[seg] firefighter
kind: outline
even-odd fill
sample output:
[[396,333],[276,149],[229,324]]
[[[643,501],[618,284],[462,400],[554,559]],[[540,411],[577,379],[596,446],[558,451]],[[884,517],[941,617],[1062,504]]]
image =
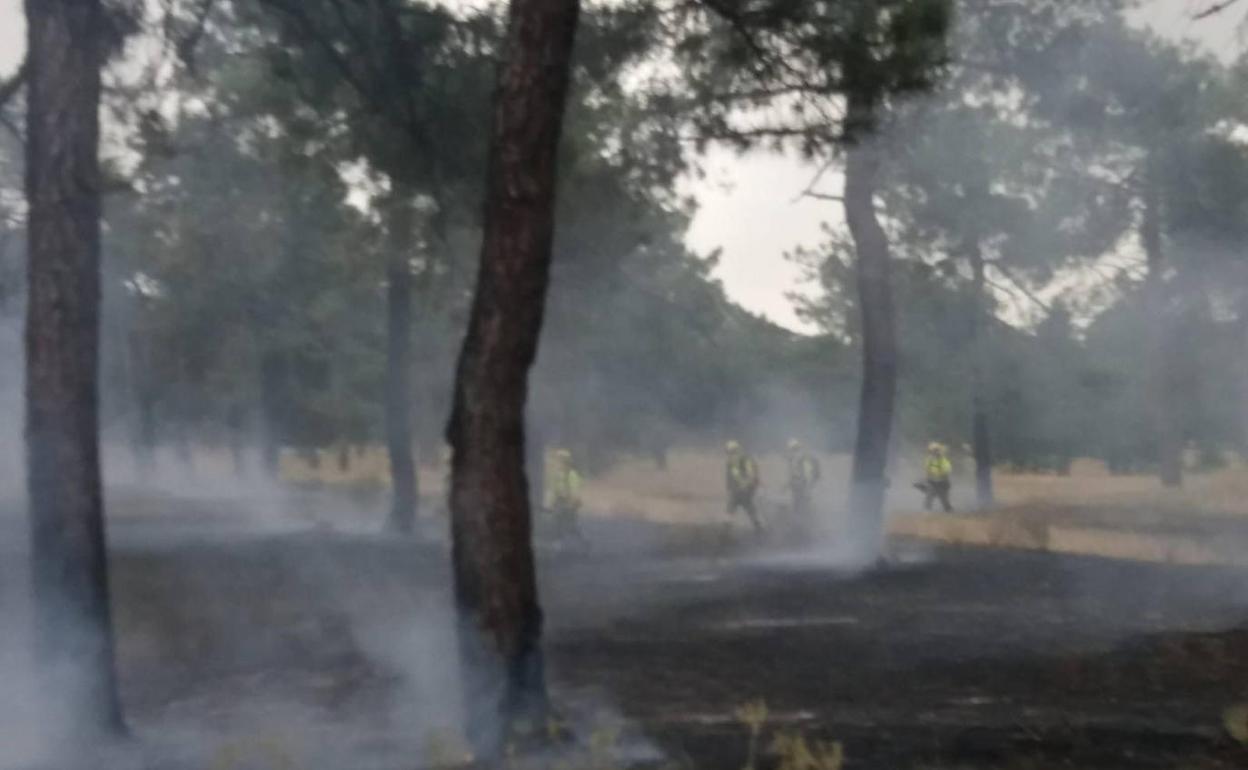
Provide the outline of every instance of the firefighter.
[[938,443],[934,442],[929,445],[925,461],[924,500],[924,509],[930,511],[934,501],[939,500],[945,512],[951,512],[953,508],[950,502],[951,479],[952,467],[945,447]]
[[550,491],[549,509],[554,530],[560,536],[569,535],[579,540],[583,540],[579,525],[579,515],[582,503],[581,496],[581,477],[574,466],[571,452],[566,449],[558,449],[554,454],[555,465]]
[[798,439],[791,439],[787,446],[788,485],[792,496],[792,509],[795,517],[804,522],[810,522],[813,517],[812,489],[821,477],[820,464],[814,455],[806,451]]
[[738,508],[744,511],[749,518],[756,532],[762,533],[763,528],[756,509],[755,495],[760,484],[759,470],[756,461],[745,452],[736,440],[726,443],[726,482],[728,498],[727,511],[728,516],[734,514]]

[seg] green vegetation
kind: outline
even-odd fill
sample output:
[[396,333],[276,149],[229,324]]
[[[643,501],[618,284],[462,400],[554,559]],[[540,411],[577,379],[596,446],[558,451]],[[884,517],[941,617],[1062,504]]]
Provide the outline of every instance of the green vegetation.
[[[889,27],[899,38],[871,56],[883,70],[937,64],[932,97],[905,98],[927,76],[895,74],[878,115],[891,152],[879,179],[898,313],[898,430],[903,441],[972,445],[976,392],[990,427],[993,464],[1061,472],[1076,455],[1104,458],[1118,471],[1156,468],[1159,450],[1151,425],[1157,399],[1144,327],[1164,303],[1173,429],[1210,461],[1245,442],[1239,392],[1245,386],[1242,247],[1248,159],[1230,130],[1237,123],[1242,67],[1221,65],[1124,25],[1108,0],[1077,12],[993,2],[954,7],[947,57],[906,43],[922,24]],[[487,102],[500,29],[496,16],[413,6],[404,11],[405,33],[420,52],[420,102],[372,103],[404,88],[392,79],[362,92],[352,83],[387,68],[384,51],[370,51],[347,80],[317,38],[305,38],[283,4],[261,2],[216,8],[195,39],[194,55],[157,87],[111,94],[112,109],[129,129],[124,179],[107,198],[104,358],[105,430],[144,454],[197,437],[235,450],[294,448],[380,443],[385,435],[387,265],[399,249],[413,284],[409,402],[420,455],[436,458],[473,274]],[[834,24],[818,39],[797,34],[814,20],[751,8],[709,6],[678,22],[651,7],[628,5],[590,11],[579,39],[576,83],[563,142],[559,220],[548,320],[532,388],[531,421],[545,442],[571,445],[593,470],[621,451],[651,453],[678,439],[714,442],[733,434],[775,447],[792,431],[823,450],[852,450],[862,342],[853,242],[837,227],[824,244],[792,253],[816,291],[797,302],[818,335],[798,336],[733,306],[714,277],[717,256],[691,253],[683,240],[697,203],[678,194],[680,177],[698,169],[697,140],[794,145],[831,166],[839,162],[839,127],[817,118],[843,97],[843,85],[798,76],[778,53],[810,47],[813,67],[843,54],[852,29]],[[1148,264],[1132,241],[1142,224],[1145,176],[1161,204],[1164,300],[1151,299]],[[19,304],[21,207],[6,193],[0,296],[12,310]],[[645,80],[649,63],[672,42],[686,67],[679,77]],[[333,31],[333,4],[307,4],[300,19]],[[16,188],[15,142],[1,146],[7,190]],[[412,121],[420,125],[423,154],[398,150]],[[748,75],[727,65],[762,55],[765,66]],[[414,207],[406,230],[393,214],[399,204]],[[190,30],[195,15],[186,9],[171,30]],[[926,19],[934,4],[905,11]]]

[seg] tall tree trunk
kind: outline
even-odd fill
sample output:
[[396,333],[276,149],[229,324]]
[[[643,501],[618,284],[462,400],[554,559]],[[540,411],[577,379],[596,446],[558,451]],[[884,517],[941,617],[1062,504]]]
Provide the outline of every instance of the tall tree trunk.
[[174,443],[174,454],[180,464],[182,473],[185,479],[190,480],[195,478],[197,471],[194,448],[191,441],[192,429],[189,423],[189,417],[183,417],[178,426]]
[[469,737],[479,752],[497,755],[507,735],[526,726],[540,731],[547,707],[544,667],[540,644],[542,617],[537,594],[527,482],[524,470],[524,417],[529,371],[537,350],[548,284],[554,221],[557,151],[570,75],[570,58],[579,10],[578,0],[511,0],[506,40],[495,99],[481,257],[470,320],[457,367],[453,407],[446,434],[453,451],[451,496],[454,574]]
[[233,404],[227,409],[226,432],[226,437],[232,461],[232,467],[235,477],[242,479],[246,474],[245,449],[245,424],[246,420],[244,407],[240,404]]
[[388,528],[398,533],[410,533],[414,530],[418,504],[418,484],[412,444],[411,391],[410,382],[412,306],[413,279],[410,266],[413,215],[409,200],[398,199],[391,213],[387,269],[387,348],[385,410],[386,430],[392,485],[392,497]]
[[977,237],[972,237],[967,244],[967,252],[971,267],[973,292],[972,313],[972,444],[975,466],[977,508],[981,510],[991,509],[994,503],[992,472],[992,459],[987,402],[987,394],[989,374],[989,336],[991,316],[988,311],[988,298],[984,262],[981,245]]
[[285,361],[281,354],[268,350],[261,355],[259,370],[260,386],[260,434],[262,465],[266,474],[271,478],[277,478],[280,473],[280,462],[284,409],[284,405],[287,394]]
[[863,370],[850,490],[849,509],[855,532],[872,558],[882,550],[884,536],[884,506],[888,450],[893,421],[897,371],[897,359],[889,245],[875,210],[874,196],[880,163],[879,149],[864,129],[871,124],[871,104],[852,94],[849,99],[847,123],[858,130],[847,150],[844,191],[845,215],[856,249],[856,275],[862,330]]
[[1248,458],[1248,293],[1240,295],[1238,311],[1238,325],[1240,336],[1240,396],[1239,400],[1240,412],[1240,454],[1242,458]]
[[228,438],[233,472],[236,478],[241,479],[245,478],[247,474],[244,435],[239,431],[231,430]]
[[152,383],[150,356],[146,355],[146,338],[137,330],[133,330],[127,335],[126,348],[130,371],[131,391],[135,414],[133,430],[133,445],[137,471],[141,476],[154,472],[157,437],[155,408],[156,390]]
[[1177,408],[1173,369],[1172,326],[1164,282],[1165,259],[1162,235],[1162,204],[1154,164],[1150,157],[1144,180],[1143,203],[1140,237],[1147,261],[1147,272],[1144,295],[1145,302],[1144,313],[1148,320],[1149,380],[1159,478],[1163,486],[1173,488],[1182,486],[1182,431]]
[[40,695],[53,700],[56,723],[66,729],[66,740],[120,733],[123,729],[115,675],[99,459],[98,394],[100,275],[100,176],[98,152],[103,13],[99,0],[26,0],[29,69],[26,158],[26,190],[29,207],[28,302],[26,333],[26,430],[36,644],[42,672],[50,677]]
[[136,432],[136,465],[141,475],[156,472],[157,434],[155,408],[151,400],[138,404],[138,424]]

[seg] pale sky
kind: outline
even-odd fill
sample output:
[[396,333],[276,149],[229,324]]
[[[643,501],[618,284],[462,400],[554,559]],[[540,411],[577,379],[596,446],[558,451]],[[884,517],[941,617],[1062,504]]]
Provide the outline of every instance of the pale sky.
[[[704,161],[706,179],[689,183],[701,206],[686,240],[701,254],[721,247],[723,254],[717,273],[731,297],[744,306],[792,329],[801,327],[785,294],[799,288],[797,270],[781,256],[799,246],[813,246],[821,242],[821,224],[842,222],[837,204],[807,199],[796,200],[816,170],[797,159],[759,152],[741,158],[726,150],[713,150]],[[1239,25],[1244,13],[1238,10],[1209,20],[1192,21],[1192,14],[1208,5],[1210,0],[1145,0],[1136,15],[1165,36],[1195,40],[1226,57],[1244,47]],[[24,50],[24,27],[20,0],[0,0],[0,77],[14,70]],[[839,185],[839,178],[829,173],[820,185],[832,191]]]
[[[707,160],[708,182],[696,188],[701,207],[687,241],[701,253],[722,246],[723,255],[718,273],[730,295],[741,304],[790,328],[802,329],[785,294],[799,288],[796,268],[781,257],[798,246],[814,246],[822,242],[821,227],[824,222],[836,227],[843,222],[839,205],[827,201],[793,200],[804,190],[817,169],[797,159],[773,155],[755,155],[740,159],[722,150]],[[1135,15],[1165,36],[1194,40],[1228,58],[1244,47],[1239,25],[1244,13],[1237,8],[1209,20],[1192,21],[1193,13],[1208,6],[1209,0],[1145,0]],[[839,176],[827,174],[819,186],[834,192],[841,182]]]

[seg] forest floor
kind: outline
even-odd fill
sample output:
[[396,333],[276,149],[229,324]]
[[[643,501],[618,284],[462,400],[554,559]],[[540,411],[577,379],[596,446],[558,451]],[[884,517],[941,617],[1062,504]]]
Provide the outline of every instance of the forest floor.
[[[1248,752],[1228,736],[1222,720],[1226,708],[1248,700],[1248,571],[1234,567],[1169,565],[1012,549],[956,548],[905,538],[895,540],[891,564],[865,571],[849,567],[835,541],[802,551],[754,541],[707,499],[694,522],[650,521],[620,515],[587,517],[590,554],[540,547],[549,672],[555,698],[583,737],[622,727],[618,764],[658,762],[693,768],[740,768],[746,761],[749,732],[736,713],[743,704],[762,701],[768,709],[763,746],[782,730],[843,744],[847,768],[1224,768],[1248,766]],[[119,489],[111,495],[113,586],[123,698],[147,768],[346,770],[416,768],[454,756],[458,702],[449,608],[444,520],[428,517],[422,537],[399,544],[375,534],[375,512],[357,512],[321,494],[164,493]],[[0,601],[21,601],[20,557],[0,558]],[[0,703],[0,769],[32,767],[6,751],[5,711]],[[1237,514],[1210,506],[1185,515],[1229,520]],[[1131,515],[1124,496],[1092,507]],[[1069,517],[1073,508],[1055,501],[1046,515]]]

